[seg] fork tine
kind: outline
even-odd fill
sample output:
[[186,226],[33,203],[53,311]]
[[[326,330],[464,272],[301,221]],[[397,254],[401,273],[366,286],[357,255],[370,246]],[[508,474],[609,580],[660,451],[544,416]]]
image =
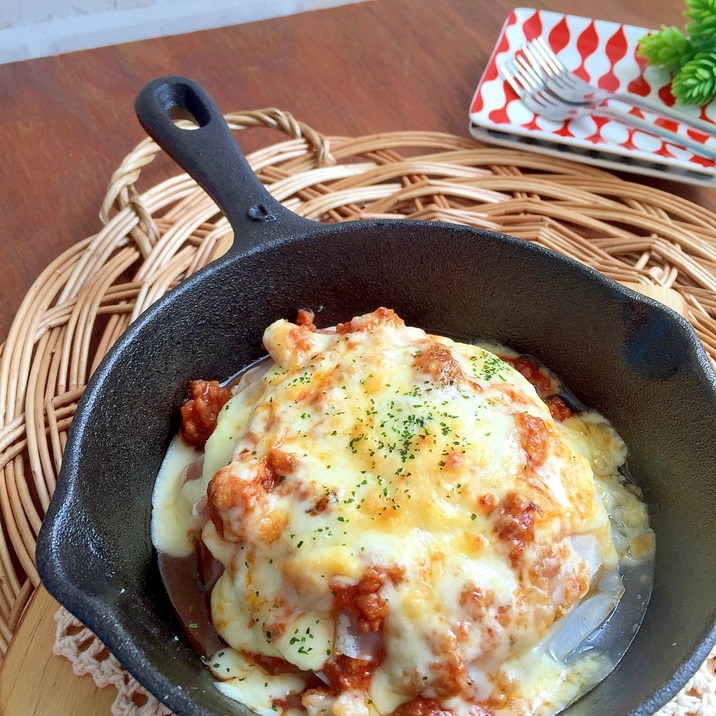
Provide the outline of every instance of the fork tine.
[[517,56],[514,58],[515,62],[519,68],[521,76],[528,85],[532,91],[537,91],[544,87],[544,80],[542,74],[534,69],[525,59],[525,57]]
[[566,67],[561,62],[550,46],[547,43],[542,36],[539,36],[530,43],[534,49],[543,59],[548,66],[556,73],[560,73],[566,71]]
[[513,60],[506,60],[498,65],[499,74],[503,77],[518,96],[521,97],[527,92],[529,92],[529,87],[524,84],[521,79],[521,73]]
[[563,80],[576,86],[576,76],[565,66],[552,49],[540,35],[532,42],[535,50],[552,72],[554,76],[559,77]]
[[578,76],[564,65],[543,37],[538,36],[530,45],[538,56],[546,71],[550,76],[553,83],[566,91],[573,93],[571,99],[578,99],[599,90]]
[[541,36],[533,40],[524,51],[525,55],[532,59],[555,84],[568,90],[577,90],[579,86],[575,79],[574,75],[566,68],[549,46]]
[[[519,95],[524,91],[531,92],[538,90],[543,84],[542,78],[539,73],[532,68],[520,55],[516,55],[500,64],[499,70]],[[515,87],[514,82],[518,84],[519,88]]]
[[533,94],[539,89],[539,81],[535,79],[534,75],[526,70],[526,68],[520,62],[518,56],[501,63],[498,69],[500,73],[520,98]]
[[499,74],[505,79],[525,105],[534,112],[540,114],[547,112],[559,110],[564,105],[554,98],[550,97],[543,91],[544,87],[542,80],[529,65],[521,57],[513,57],[512,59],[503,61],[498,67]]
[[498,71],[500,75],[510,86],[517,95],[520,97],[524,90],[516,81],[512,67],[512,63],[509,61],[504,61],[498,65]]
[[541,74],[545,74],[551,77],[555,76],[557,73],[548,57],[543,56],[540,49],[537,45],[536,41],[526,43],[521,49],[523,55],[534,69]]
[[521,57],[523,68],[526,61],[529,64],[532,74],[537,77],[548,92],[555,87],[561,92],[564,90],[570,91],[571,87],[565,87],[562,82],[560,75],[554,69],[548,60],[538,55],[531,43],[528,43],[521,47]]

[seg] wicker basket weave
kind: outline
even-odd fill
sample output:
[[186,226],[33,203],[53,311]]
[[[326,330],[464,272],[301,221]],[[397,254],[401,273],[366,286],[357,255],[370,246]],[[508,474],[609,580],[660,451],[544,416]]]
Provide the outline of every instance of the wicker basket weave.
[[[716,215],[688,201],[641,184],[625,181],[601,170],[527,152],[490,147],[462,137],[429,132],[403,132],[354,138],[324,137],[286,113],[273,109],[225,115],[233,131],[262,126],[278,129],[291,138],[249,154],[248,161],[275,197],[301,216],[331,222],[380,217],[403,217],[461,223],[501,231],[570,255],[613,278],[665,297],[690,320],[716,367]],[[97,235],[82,239],[51,263],[30,289],[0,350],[0,660],[10,643],[23,610],[39,581],[34,559],[36,537],[51,496],[75,405],[97,363],[129,323],[167,290],[226,250],[233,238],[229,224],[206,194],[185,174],[171,175],[153,183],[162,172],[159,147],[147,138],[128,155],[112,177],[100,214],[104,227]],[[716,651],[704,667],[713,689]]]

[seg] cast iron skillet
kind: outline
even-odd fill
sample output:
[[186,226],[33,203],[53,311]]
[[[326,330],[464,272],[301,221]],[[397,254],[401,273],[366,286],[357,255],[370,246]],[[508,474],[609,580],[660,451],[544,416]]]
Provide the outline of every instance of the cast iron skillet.
[[[617,285],[591,269],[528,242],[464,226],[412,221],[372,221],[327,225],[299,218],[272,198],[251,171],[217,107],[201,87],[189,79],[169,77],[150,82],[137,97],[136,111],[147,132],[208,191],[230,220],[237,238],[228,254],[178,286],[131,325],[93,375],[74,419],[55,493],[38,541],[38,566],[47,590],[93,630],[136,678],[180,716],[249,713],[221,695],[180,630],[162,585],[150,538],[150,499],[154,481],[191,378],[226,378],[261,355],[262,329],[279,317],[295,318],[297,308],[324,308],[317,314],[319,325],[330,325],[381,306],[391,307],[410,324],[458,338],[490,338],[534,356],[556,371],[583,402],[607,415],[630,447],[630,472],[644,490],[657,536],[656,583],[643,625],[618,668],[600,685],[569,709],[570,716],[648,716],[673,697],[707,656],[716,637],[716,381],[695,333],[676,314]],[[178,129],[171,117],[190,116],[199,128]]]

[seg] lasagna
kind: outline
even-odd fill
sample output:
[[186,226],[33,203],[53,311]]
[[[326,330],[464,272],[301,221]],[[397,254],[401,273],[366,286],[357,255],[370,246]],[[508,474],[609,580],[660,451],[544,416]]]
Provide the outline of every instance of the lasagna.
[[610,424],[594,411],[574,411],[558,397],[559,386],[549,372],[502,348],[462,343],[409,326],[391,309],[379,309],[328,329],[316,329],[313,315],[302,311],[296,321],[278,320],[266,329],[262,340],[268,356],[229,387],[198,380],[184,409],[183,432],[173,443],[154,490],[153,539],[160,553],[180,559],[200,549],[217,567],[207,603],[208,618],[219,639],[215,651],[204,655],[220,690],[262,716],[388,716],[506,716],[555,714],[605,676],[614,665],[608,654],[579,647],[580,641],[604,625],[623,592],[620,569],[648,560],[654,549],[646,508],[636,489],[619,474],[627,449]]

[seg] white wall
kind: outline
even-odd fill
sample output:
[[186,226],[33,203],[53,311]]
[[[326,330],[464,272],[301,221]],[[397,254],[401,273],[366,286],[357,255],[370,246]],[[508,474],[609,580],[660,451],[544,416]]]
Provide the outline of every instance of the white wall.
[[219,27],[356,2],[361,0],[0,0],[0,64],[131,41]]

